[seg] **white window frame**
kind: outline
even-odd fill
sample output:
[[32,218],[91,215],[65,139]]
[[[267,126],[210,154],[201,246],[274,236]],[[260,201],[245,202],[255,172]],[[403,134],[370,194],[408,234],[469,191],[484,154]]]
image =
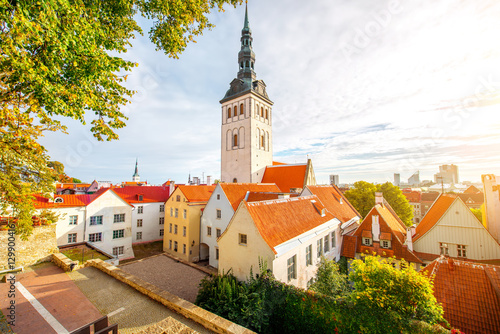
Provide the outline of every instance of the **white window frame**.
[[101,225],[103,224],[103,216],[101,215],[97,216],[91,216],[90,219],[90,226]]
[[312,244],[306,247],[306,266],[312,265]]
[[142,227],[143,225],[143,219],[137,219],[137,227]]
[[112,254],[113,252],[113,255],[118,257],[119,256],[124,254],[124,246],[116,246],[118,247],[113,247]]
[[[89,234],[89,242],[102,242],[102,232],[96,232],[98,233],[93,233]],[[95,240],[90,240],[93,239]]]
[[220,220],[222,216],[222,212],[221,209],[216,209],[216,219]]
[[317,240],[317,258],[320,258],[323,254],[323,238],[321,238]]
[[159,212],[164,212],[165,208],[165,205],[164,204],[160,204],[159,208]]
[[163,237],[164,235],[164,229],[160,229],[159,234],[160,237]]
[[296,279],[297,275],[296,260],[296,255],[294,255],[288,259],[287,260],[287,277],[289,283],[292,279]]
[[239,245],[245,246],[249,245],[248,244],[247,234],[243,234],[239,233],[238,238]]
[[159,225],[164,225],[164,217],[159,217]]
[[142,240],[142,232],[136,232],[136,240]]
[[122,213],[118,214],[114,214],[113,223],[120,223],[125,222],[125,213]]
[[117,230],[113,230],[113,239],[119,239],[124,238],[124,229],[121,229]]
[[73,215],[69,216],[69,225],[77,225],[78,223],[78,215]]
[[212,227],[211,226],[207,226],[207,236],[211,236],[212,234]]
[[144,210],[143,206],[138,206],[137,209],[137,213],[139,214],[143,214],[143,210]]
[[69,233],[68,236],[68,244],[71,243],[76,243],[77,241],[77,233]]

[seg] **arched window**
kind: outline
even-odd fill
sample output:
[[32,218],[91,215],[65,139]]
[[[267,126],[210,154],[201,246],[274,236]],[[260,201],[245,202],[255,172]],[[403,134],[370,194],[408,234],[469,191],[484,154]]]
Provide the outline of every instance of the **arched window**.
[[60,197],[56,197],[58,198],[55,198],[54,202],[57,203],[63,203],[64,202],[62,198]]
[[251,68],[254,69],[254,62],[251,62]]
[[234,109],[234,116],[237,116],[238,115],[237,110],[237,106],[235,106]]
[[238,134],[234,134],[233,139],[233,147],[237,147],[238,145]]
[[268,110],[267,108],[265,111],[265,119],[269,119],[269,115]]
[[261,111],[260,116],[263,117],[264,117],[264,109],[265,108],[261,107]]
[[245,131],[244,127],[240,127],[238,134],[239,136],[238,144],[239,148],[244,148],[245,140]]
[[265,150],[268,151],[269,151],[269,132],[266,131],[265,144]]
[[233,183],[237,183],[237,178],[233,178]]
[[228,108],[227,117],[227,118],[231,118],[231,108]]
[[264,148],[264,144],[265,138],[263,133],[260,138],[260,144],[261,148]]
[[245,67],[248,68],[250,67],[248,59],[245,64]]
[[240,65],[240,69],[243,69],[243,62],[241,62]]
[[243,104],[240,104],[240,115],[243,115],[244,113],[244,109]]

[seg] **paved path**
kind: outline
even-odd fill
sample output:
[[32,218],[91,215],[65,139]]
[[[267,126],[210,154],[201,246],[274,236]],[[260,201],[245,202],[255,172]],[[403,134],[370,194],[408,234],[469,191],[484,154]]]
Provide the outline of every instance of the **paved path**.
[[198,292],[200,281],[208,275],[201,271],[165,256],[161,255],[148,258],[146,258],[136,262],[119,266],[122,270],[140,278],[162,289],[193,303],[194,303]]
[[[119,331],[124,334],[135,333],[170,316],[187,326],[201,333],[212,333],[197,323],[169,309],[165,306],[153,300],[136,290],[93,267],[86,267],[68,274],[92,303],[97,307],[102,314],[108,314],[110,323],[112,324],[117,323],[119,327]],[[157,268],[158,272],[162,269]]]
[[[16,322],[12,329],[15,333],[21,334],[48,333],[57,333],[54,327],[62,332],[60,325],[65,331],[71,331],[99,318],[103,315],[96,309],[64,271],[51,263],[35,267],[35,270],[16,275],[16,280],[19,284],[16,290]],[[4,315],[8,315],[7,308],[10,302],[8,296],[9,284],[0,284],[0,307]],[[49,314],[44,313],[44,308]]]

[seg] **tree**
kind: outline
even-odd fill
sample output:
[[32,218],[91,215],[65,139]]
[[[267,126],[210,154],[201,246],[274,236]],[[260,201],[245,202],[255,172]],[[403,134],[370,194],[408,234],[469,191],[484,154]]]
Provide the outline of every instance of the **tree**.
[[470,209],[477,219],[482,223],[482,212],[481,208],[470,208]]
[[393,185],[389,182],[377,185],[364,181],[359,181],[354,183],[354,187],[345,192],[345,196],[349,201],[364,218],[367,215],[371,209],[375,204],[375,192],[382,192],[385,200],[388,202],[395,212],[407,226],[411,226],[413,223],[413,211],[408,201],[399,188]]
[[67,131],[60,116],[74,118],[84,124],[90,119],[92,133],[97,140],[118,140],[115,130],[124,127],[126,118],[120,110],[134,93],[122,86],[127,76],[118,74],[129,72],[136,64],[118,57],[120,53],[124,53],[135,33],[143,33],[135,20],[137,13],[154,21],[149,35],[157,50],[162,50],[170,57],[177,58],[193,38],[213,26],[206,17],[214,9],[221,11],[226,3],[236,6],[242,0],[97,0],[0,0],[0,214],[11,214],[17,217],[17,232],[25,239],[31,232],[31,218],[34,212],[31,194],[38,193],[47,197],[53,190],[52,184],[57,174],[48,165],[49,157],[45,148],[38,143],[38,139],[47,131]]
[[358,320],[361,328],[365,328],[363,332],[378,333],[401,333],[402,329],[407,329],[413,320],[419,320],[431,324],[446,323],[443,317],[444,311],[437,301],[433,294],[433,285],[429,279],[415,271],[412,267],[407,265],[405,269],[398,270],[393,267],[389,260],[371,256],[367,256],[362,259],[353,260],[351,264],[351,272],[348,278],[353,282],[354,290],[350,296],[355,305],[355,309],[359,311],[360,316]]
[[330,296],[342,296],[346,295],[349,291],[349,287],[347,277],[347,275],[340,273],[339,265],[333,260],[329,260],[324,257],[322,257],[317,270],[316,276],[313,282],[309,288],[309,290],[324,294]]

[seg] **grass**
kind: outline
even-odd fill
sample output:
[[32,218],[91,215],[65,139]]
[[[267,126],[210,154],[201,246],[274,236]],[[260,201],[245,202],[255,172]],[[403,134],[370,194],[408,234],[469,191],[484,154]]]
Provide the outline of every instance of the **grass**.
[[[83,263],[89,260],[94,259],[109,260],[109,257],[108,257],[97,251],[86,247],[85,248],[79,247],[78,248],[66,249],[61,251],[62,255],[63,254],[73,261],[80,261],[78,262]],[[82,259],[82,249],[84,250],[83,257],[83,262]]]
[[151,256],[164,253],[163,252],[163,241],[155,241],[155,242],[139,244],[137,245],[133,245],[133,247],[135,258],[127,260],[122,260],[121,259],[120,264],[128,263],[129,262],[134,261]]

